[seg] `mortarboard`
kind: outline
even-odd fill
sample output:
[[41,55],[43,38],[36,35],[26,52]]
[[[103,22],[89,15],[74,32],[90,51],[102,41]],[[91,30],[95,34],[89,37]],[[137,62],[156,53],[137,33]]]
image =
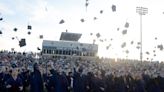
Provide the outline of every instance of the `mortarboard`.
[[93,34],[94,33],[90,33],[91,37]]
[[100,10],[100,14],[104,13],[103,12],[103,10]]
[[31,30],[33,28],[31,27],[33,26],[29,25],[28,24],[27,29]]
[[0,21],[4,20],[2,19],[4,18],[0,18]]
[[138,42],[136,43],[139,45],[142,43]]
[[82,19],[79,21],[83,22],[86,20]]
[[154,53],[157,51],[153,50]]
[[13,40],[16,38],[12,37],[12,41]]
[[87,1],[85,5],[87,7],[89,4]]
[[27,34],[30,35],[31,33],[29,30]]
[[124,48],[126,46],[126,42],[122,43],[121,47]]
[[127,22],[126,22],[124,27],[127,28],[129,27],[129,23]]
[[109,46],[106,46],[106,50],[110,49],[109,48]]
[[157,37],[155,37],[155,40],[157,40]]
[[116,10],[116,5],[112,5],[112,7],[111,7],[113,12],[117,11]]
[[140,46],[135,47],[138,49],[140,49]]
[[117,28],[117,31],[119,31],[119,28]]
[[26,39],[21,39],[19,42],[19,46],[21,47],[26,46]]
[[127,55],[129,52],[129,50],[124,51],[126,52]]
[[98,18],[96,17],[92,18],[95,20]]
[[43,35],[40,35],[39,38],[42,39],[43,39]]
[[3,34],[1,30],[0,29],[0,34]]
[[156,55],[157,54],[154,54],[154,58]]
[[131,41],[131,45],[132,44],[135,42]]
[[98,38],[101,36],[100,33],[97,33],[96,36]]
[[19,29],[15,28],[12,30],[16,32],[16,31]]
[[122,31],[123,36],[124,35],[127,34],[127,30],[126,29]]
[[150,54],[147,50],[146,54],[149,55]]
[[38,46],[37,49],[37,50],[41,50]]
[[158,49],[163,50],[163,45],[161,44],[162,45],[158,45],[157,48],[160,48]]
[[62,19],[59,23],[59,24],[63,24],[65,21]]

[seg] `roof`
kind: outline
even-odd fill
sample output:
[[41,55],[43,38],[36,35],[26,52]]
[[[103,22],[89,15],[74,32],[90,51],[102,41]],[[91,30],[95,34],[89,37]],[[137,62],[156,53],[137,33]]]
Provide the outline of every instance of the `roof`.
[[78,41],[81,37],[82,34],[78,33],[72,33],[66,32],[62,32],[60,38],[60,40],[69,41]]

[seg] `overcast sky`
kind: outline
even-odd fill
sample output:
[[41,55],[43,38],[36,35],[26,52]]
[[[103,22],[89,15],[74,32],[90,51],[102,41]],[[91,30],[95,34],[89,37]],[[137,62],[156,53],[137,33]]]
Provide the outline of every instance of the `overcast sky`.
[[[39,35],[44,35],[44,40],[59,40],[61,32],[65,32],[66,28],[69,32],[82,33],[83,35],[79,42],[92,43],[92,40],[96,38],[95,34],[100,32],[101,36],[99,39],[107,39],[107,41],[102,43],[99,40],[95,43],[99,44],[99,55],[107,57],[117,57],[126,58],[126,56],[131,59],[139,59],[139,51],[141,50],[136,49],[137,44],[140,40],[140,18],[136,11],[136,6],[142,6],[148,8],[148,14],[143,16],[143,47],[144,59],[148,58],[156,60],[164,60],[163,55],[164,55],[163,51],[153,47],[164,43],[164,38],[163,34],[164,28],[163,23],[164,25],[164,5],[163,7],[164,1],[162,0],[88,0],[89,6],[88,4],[87,11],[85,6],[86,0],[0,0],[0,17],[3,17],[3,21],[0,21],[0,29],[4,33],[0,37],[0,50],[5,49],[9,50],[14,47],[18,51],[37,51],[36,47],[42,47],[42,39],[39,39]],[[22,38],[26,38],[27,46],[20,48],[18,45],[18,41]],[[32,25],[31,36],[26,33],[28,32],[27,25]],[[112,5],[116,5],[116,13],[111,10]],[[122,42],[126,42],[126,47],[121,48]],[[62,24],[58,24],[62,18],[66,22]],[[126,29],[128,34],[122,35],[122,31]],[[124,26],[127,21],[129,24],[129,28],[125,28]],[[18,36],[18,39],[13,40],[10,38]],[[13,28],[18,28],[18,32],[14,32]],[[150,52],[150,56],[145,54],[146,51]],[[110,43],[111,45],[107,51],[106,48]],[[124,51],[129,50],[129,54],[127,55]],[[156,50],[156,56],[155,58],[153,50]],[[83,18],[85,21],[82,23],[80,20]],[[131,41],[135,41],[133,45],[131,45]],[[101,15],[100,10],[104,10]],[[90,33],[93,33],[93,36],[90,36]],[[93,18],[96,17],[96,20]],[[119,28],[119,31],[116,29]],[[157,37],[157,40],[154,38]],[[111,38],[113,39],[111,42]]]

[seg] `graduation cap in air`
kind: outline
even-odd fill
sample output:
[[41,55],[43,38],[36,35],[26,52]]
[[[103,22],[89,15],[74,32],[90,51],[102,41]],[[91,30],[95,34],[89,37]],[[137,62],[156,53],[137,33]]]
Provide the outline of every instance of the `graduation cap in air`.
[[94,33],[90,33],[91,37],[93,34]]
[[124,48],[126,46],[126,42],[124,42],[123,44],[122,42],[121,48]]
[[110,40],[112,41],[114,39],[111,38]]
[[82,19],[79,21],[83,22],[86,20]]
[[119,28],[117,28],[117,31],[119,31]]
[[13,40],[16,38],[12,37],[12,41]]
[[39,38],[42,39],[43,39],[43,35],[40,35]]
[[2,19],[4,18],[0,18],[0,21],[4,20]]
[[95,20],[97,20],[97,17],[92,18]]
[[141,42],[137,42],[138,45],[141,45]]
[[101,36],[100,33],[97,33],[96,36],[98,38]]
[[132,44],[135,42],[131,41],[131,45]]
[[32,33],[30,31],[26,34],[30,35]]
[[27,27],[28,30],[31,30],[32,28],[31,24],[30,26],[29,24]]
[[126,29],[122,31],[123,36],[124,35],[127,34],[127,30]]
[[149,58],[145,58],[148,60],[149,60]]
[[127,22],[126,22],[124,27],[127,28],[129,27],[129,23]]
[[85,3],[86,9],[88,7],[89,3],[87,2]]
[[154,54],[154,58],[156,55],[157,54]]
[[162,45],[158,45],[157,48],[160,48],[158,49],[163,50],[163,45],[161,44]]
[[128,54],[129,54],[129,50],[126,50],[125,53]]
[[38,46],[37,49],[37,50],[41,50]]
[[15,28],[12,30],[16,32],[16,31],[19,29]]
[[135,47],[138,49],[140,49],[140,46]]
[[66,31],[67,32],[68,32],[67,28]]
[[0,34],[3,34],[1,30],[0,29]]
[[155,37],[155,40],[157,40],[157,37]]
[[112,7],[111,7],[113,12],[116,12],[116,5],[112,5]]
[[21,47],[26,46],[26,38],[25,40],[24,38],[19,41],[19,46]]
[[106,46],[106,50],[110,49],[109,48],[109,46]]
[[63,24],[65,21],[62,19],[59,23],[59,24]]
[[149,55],[150,54],[147,50],[146,54]]
[[103,12],[103,10],[100,10],[100,14],[104,13]]
[[154,53],[157,51],[153,50]]

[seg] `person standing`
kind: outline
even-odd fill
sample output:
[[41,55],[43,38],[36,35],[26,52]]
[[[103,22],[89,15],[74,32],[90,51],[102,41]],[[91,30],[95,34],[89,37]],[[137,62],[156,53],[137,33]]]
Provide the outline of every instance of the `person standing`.
[[30,78],[30,92],[43,92],[43,82],[40,71],[39,70],[38,64],[36,62],[34,65],[34,72],[31,73]]
[[23,84],[22,80],[18,75],[18,70],[17,69],[13,69],[12,74],[12,76],[7,80],[6,84],[7,92],[22,92],[23,90]]

